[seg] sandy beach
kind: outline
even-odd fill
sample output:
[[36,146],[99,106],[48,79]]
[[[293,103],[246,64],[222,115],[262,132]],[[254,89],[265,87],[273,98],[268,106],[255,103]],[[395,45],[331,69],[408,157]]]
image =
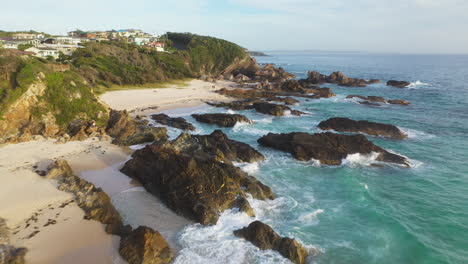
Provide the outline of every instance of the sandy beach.
[[[190,222],[167,209],[158,199],[147,192],[119,170],[129,158],[133,150],[112,145],[109,141],[100,141],[95,138],[82,141],[73,141],[62,144],[47,139],[0,146],[0,176],[2,180],[0,187],[0,217],[5,219],[11,232],[11,241],[13,245],[29,248],[26,257],[27,263],[125,263],[118,254],[119,237],[106,234],[101,223],[83,219],[84,213],[73,200],[73,195],[57,190],[54,182],[39,176],[38,172],[44,171],[53,160],[64,159],[68,161],[75,174],[100,187],[111,197],[114,205],[120,212],[126,223],[136,228],[140,225],[146,225],[159,231],[166,239],[176,255],[180,248],[176,241],[178,232]],[[199,105],[206,101],[225,101],[229,99],[212,91],[225,87],[234,87],[234,83],[224,82],[214,84],[193,79],[187,87],[172,87],[153,89],[135,89],[109,92],[101,96],[102,100],[112,108],[121,110],[125,109],[137,113],[141,110],[147,108],[158,111]]]
[[229,98],[214,92],[216,90],[223,88],[230,88],[238,86],[235,82],[221,81],[214,83],[197,80],[191,80],[186,87],[181,87],[174,85],[168,85],[167,87],[154,89],[147,88],[143,89],[133,89],[107,92],[99,98],[113,109],[132,111],[137,114],[147,109],[155,108],[156,112],[182,107],[190,107],[199,105],[207,101],[229,101]]

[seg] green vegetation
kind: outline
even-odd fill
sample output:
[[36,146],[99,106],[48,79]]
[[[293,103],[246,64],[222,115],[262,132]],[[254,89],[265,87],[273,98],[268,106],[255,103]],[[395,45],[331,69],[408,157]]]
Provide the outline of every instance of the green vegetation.
[[[248,54],[244,49],[233,43],[214,38],[195,35],[187,33],[169,33],[164,40],[170,52],[158,52],[152,49],[122,42],[115,42],[85,43],[83,48],[76,50],[72,57],[61,54],[57,61],[32,57],[18,56],[15,52],[0,49],[0,116],[14,102],[37,80],[42,80],[47,86],[44,95],[40,97],[37,105],[32,106],[34,116],[39,117],[51,112],[55,116],[58,125],[64,128],[75,118],[94,119],[99,124],[105,124],[106,120],[105,109],[97,100],[97,94],[110,90],[147,87],[156,88],[171,85],[183,88],[186,84],[187,80],[205,75],[218,75],[226,68],[237,60],[245,58]],[[70,70],[63,72],[54,72],[57,67],[53,67],[56,62],[70,64]],[[12,36],[12,32],[0,32],[0,36]]]
[[97,123],[103,125],[106,123],[106,119],[99,116],[99,112],[105,112],[104,106],[100,104],[94,95],[91,88],[83,82],[82,77],[76,73],[71,71],[64,72],[57,72],[49,74],[46,77],[47,88],[44,96],[40,99],[45,102],[46,107],[48,107],[48,110],[55,114],[55,117],[59,126],[64,128],[79,115],[83,118],[96,120]]
[[24,51],[29,48],[33,47],[33,45],[31,44],[19,44],[18,46],[18,50]]

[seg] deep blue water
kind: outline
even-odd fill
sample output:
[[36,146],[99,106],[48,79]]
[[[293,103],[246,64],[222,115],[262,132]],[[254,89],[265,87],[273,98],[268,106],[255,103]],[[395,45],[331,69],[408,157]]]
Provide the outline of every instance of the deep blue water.
[[[327,84],[322,87],[331,87],[337,96],[329,99],[307,100],[299,98],[300,104],[293,108],[311,113],[302,117],[270,117],[250,111],[238,111],[256,121],[253,125],[240,125],[230,129],[223,129],[231,138],[251,144],[268,158],[264,163],[245,165],[245,169],[271,187],[279,198],[269,202],[253,201],[257,218],[269,224],[281,234],[296,238],[311,248],[321,252],[309,258],[309,263],[428,263],[468,263],[468,56],[444,55],[397,55],[352,53],[273,52],[271,57],[257,57],[260,63],[274,63],[301,78],[305,77],[308,70],[316,70],[325,74],[338,70],[353,78],[381,79],[382,83],[362,88],[346,88]],[[330,167],[296,161],[289,154],[261,147],[255,141],[267,132],[286,132],[301,131],[313,133],[320,132],[315,126],[321,121],[336,116],[387,123],[396,125],[408,133],[409,139],[398,141],[368,136],[373,143],[412,159],[412,167],[387,166],[380,168],[368,166],[370,157],[351,157],[341,166]],[[225,213],[217,225],[212,227],[190,226],[181,232],[179,241],[184,248],[175,263],[282,263],[286,261],[273,252],[261,252],[246,242],[232,236],[232,230],[247,224],[253,219],[233,211]],[[411,102],[410,106],[387,105],[378,108],[358,104],[356,100],[344,99],[349,94],[382,96],[389,99],[404,99]],[[402,89],[384,86],[388,79],[406,80],[414,83],[410,88]],[[197,123],[186,113],[179,114],[197,125],[199,133],[208,134],[216,127]],[[207,108],[193,109],[193,112],[226,112],[225,109]]]

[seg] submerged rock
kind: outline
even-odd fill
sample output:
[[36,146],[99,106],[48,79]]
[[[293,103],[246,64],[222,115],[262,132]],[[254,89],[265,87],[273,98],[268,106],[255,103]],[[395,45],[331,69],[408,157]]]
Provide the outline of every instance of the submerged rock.
[[363,135],[342,135],[329,132],[323,133],[311,134],[300,132],[286,134],[276,134],[270,133],[260,138],[258,141],[262,146],[274,148],[283,151],[291,153],[294,158],[303,161],[308,161],[312,159],[319,160],[322,164],[331,165],[338,165],[342,164],[342,160],[346,158],[349,154],[361,154],[368,155],[372,153],[379,153],[375,160],[409,166],[409,163],[407,159],[399,155],[391,153],[375,145]]
[[143,121],[138,121],[130,117],[126,111],[121,111],[111,110],[108,125],[106,130],[108,134],[114,138],[113,142],[114,144],[127,146],[140,144],[150,142],[157,140],[162,140],[167,139],[167,129],[162,127],[153,127],[149,126]]
[[286,237],[281,237],[269,226],[259,221],[254,221],[247,227],[234,231],[234,235],[245,239],[249,241],[253,244],[259,248],[263,250],[274,250],[279,252],[283,257],[290,259],[294,263],[301,264],[305,264],[308,253],[307,251],[300,243],[293,239]]
[[151,118],[158,123],[169,126],[177,128],[184,130],[188,130],[193,131],[196,129],[193,125],[186,121],[186,119],[181,117],[173,118],[172,118],[165,114],[154,114],[156,115],[151,115]]
[[287,105],[294,105],[298,103],[300,101],[290,97],[274,97],[272,98],[268,98],[267,101],[270,101],[281,102]]
[[381,105],[370,103],[372,102],[376,102],[393,104],[408,105],[411,103],[407,102],[409,101],[396,99],[392,100],[388,100],[383,97],[375,96],[369,96],[353,95],[349,95],[345,98],[351,99],[349,98],[358,98],[367,101],[369,101],[364,103],[362,102],[359,103],[371,105],[379,106]]
[[403,139],[407,137],[399,128],[393,125],[373,122],[361,120],[362,121],[357,121],[347,118],[335,117],[337,118],[331,118],[325,121],[323,121],[317,126],[323,130],[333,130],[341,132],[361,132],[369,135],[376,136],[381,136],[393,139]]
[[399,88],[404,88],[410,85],[412,83],[405,81],[389,80],[386,84],[388,85],[386,86],[391,86]]
[[377,103],[375,103],[368,101],[359,101],[359,105],[360,104],[372,106],[380,107],[381,105]]
[[300,112],[302,111],[293,110],[287,106],[283,105],[274,104],[265,102],[260,102],[262,103],[254,103],[253,106],[257,112],[258,112],[269,115],[278,116],[283,116],[288,112],[289,112],[294,115],[298,115],[299,116],[306,113]]
[[173,259],[173,254],[165,239],[162,237],[160,233],[150,228],[144,226],[140,226],[128,234],[122,237],[119,248],[120,255],[130,264],[169,264]]
[[234,127],[238,122],[242,122],[251,124],[253,122],[245,116],[244,115],[234,114],[227,114],[217,113],[215,114],[193,114],[192,117],[194,118],[199,122],[213,124],[215,124],[222,127]]
[[207,102],[207,104],[208,104],[215,107],[221,107],[230,109],[235,110],[246,110],[253,109],[253,103],[259,102],[263,101],[259,99],[246,99],[248,100],[243,100],[230,102],[226,102],[214,103]]
[[174,141],[161,144],[157,142],[133,153],[133,159],[127,162],[121,171],[125,174],[141,182],[148,191],[161,199],[169,208],[186,217],[205,225],[216,223],[222,211],[231,208],[236,207],[253,216],[253,210],[245,197],[249,192],[255,199],[273,199],[274,195],[270,188],[231,164],[230,159],[243,161],[248,160],[255,160],[260,158],[259,153],[252,149],[248,150],[249,146],[245,144],[227,139],[221,131],[215,131],[211,136],[192,136],[184,133]]

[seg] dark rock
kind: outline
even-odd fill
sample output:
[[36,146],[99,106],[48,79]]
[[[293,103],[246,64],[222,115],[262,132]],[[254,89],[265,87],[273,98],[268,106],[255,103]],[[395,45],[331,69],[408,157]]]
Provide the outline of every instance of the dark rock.
[[268,98],[267,101],[281,102],[287,105],[293,105],[299,103],[299,100],[293,99],[295,98],[287,97],[274,97],[272,98]]
[[192,135],[185,133],[179,134],[181,135],[171,142],[169,147],[179,152],[190,153],[195,156],[199,156],[208,159],[215,159],[215,160],[227,163],[231,163],[231,161],[244,162],[251,162],[262,161],[265,159],[263,155],[249,145],[245,143],[229,139],[221,130],[216,130],[209,135]]
[[227,102],[213,103],[207,102],[207,104],[216,107],[221,107],[230,109],[235,110],[246,110],[253,109],[253,103],[260,102],[262,101],[259,99],[246,99],[248,100],[235,101],[231,102]]
[[360,104],[366,105],[379,107],[382,105],[375,103],[374,103],[367,101],[359,101],[359,105]]
[[367,96],[355,95],[349,95],[346,97],[347,99],[358,98],[364,100],[368,100]]
[[259,248],[263,250],[273,250],[277,251],[286,258],[290,259],[293,263],[302,264],[306,263],[306,259],[308,255],[307,251],[300,243],[293,239],[285,237],[283,238],[278,235],[271,227],[259,221],[254,221],[247,227],[234,231],[235,236],[243,238],[249,241],[253,244]]
[[387,86],[391,86],[399,88],[404,88],[410,85],[412,83],[405,81],[390,80],[387,82]]
[[238,122],[242,122],[251,124],[253,122],[252,121],[243,115],[235,114],[227,114],[217,113],[215,114],[193,114],[192,117],[196,119],[199,122],[213,124],[215,124],[222,127],[234,127]]
[[327,76],[315,71],[309,71],[307,79],[303,79],[302,81],[307,82],[313,84],[317,84],[330,83],[337,84],[341,86],[356,87],[364,87],[370,84],[378,82],[378,80],[373,79],[369,81],[362,79],[357,79],[348,77],[340,72],[334,72],[328,76]]
[[58,184],[58,189],[73,194],[75,200],[78,205],[85,213],[86,218],[98,221],[105,225],[106,225],[105,231],[110,234],[119,234],[122,230],[123,224],[121,216],[112,204],[109,196],[100,188],[96,188],[94,185],[79,177],[74,175],[70,167],[66,161],[62,160],[58,160],[51,164],[48,169],[47,178],[57,180]]
[[291,153],[294,158],[303,161],[308,161],[312,159],[319,160],[322,164],[331,165],[340,165],[347,155],[356,153],[363,154],[371,154],[373,151],[379,154],[376,160],[409,166],[408,160],[401,156],[389,152],[375,145],[363,135],[344,135],[327,132],[325,133],[311,134],[299,132],[285,134],[276,134],[270,133],[260,138],[258,141],[262,146],[274,148],[283,151]]
[[406,100],[400,100],[394,99],[396,100],[388,100],[388,103],[391,104],[407,105],[411,104]]
[[322,122],[317,126],[323,130],[333,130],[341,132],[359,132],[374,136],[382,136],[387,137],[393,139],[403,139],[407,137],[398,127],[392,125],[373,122],[365,121],[357,121],[347,118],[335,117]]
[[291,114],[296,115],[301,115],[306,113],[304,113],[299,111],[293,110],[287,106],[275,104],[264,102],[260,103],[254,103],[253,105],[256,111],[264,114],[276,116],[284,116],[288,110]]
[[[238,207],[243,211],[252,214],[253,210],[245,198],[248,191],[255,199],[274,199],[271,189],[233,165],[229,162],[224,162],[229,158],[240,160],[246,160],[258,158],[257,154],[252,151],[246,151],[246,146],[224,139],[225,135],[219,131],[215,131],[212,139],[184,134],[172,142],[155,143],[135,152],[132,159],[125,164],[121,171],[127,175],[141,182],[148,191],[161,199],[170,209],[204,225],[215,224],[221,212],[229,208]],[[219,144],[214,141],[225,141]],[[202,142],[197,144],[197,140]]]
[[163,236],[159,232],[144,226],[140,226],[129,234],[122,237],[119,248],[119,252],[123,259],[130,264],[169,264],[173,259],[173,254],[169,246]]
[[111,110],[110,116],[108,124],[106,131],[110,136],[114,137],[113,143],[119,145],[129,146],[130,145],[135,145],[150,142],[157,140],[163,140],[167,139],[167,129],[162,127],[151,127],[146,124],[145,125],[145,121],[138,121],[130,117],[126,111],[121,111]]
[[185,118],[180,117],[176,118],[172,118],[165,114],[156,114],[151,116],[152,119],[157,122],[161,124],[181,129],[194,131],[195,127],[184,119]]
[[368,96],[367,99],[368,100],[372,102],[374,102],[387,103],[386,99],[382,97],[376,96]]
[[28,250],[25,248],[17,248],[13,246],[4,244],[0,244],[0,263],[3,264],[24,264],[26,263],[25,258],[25,256]]

